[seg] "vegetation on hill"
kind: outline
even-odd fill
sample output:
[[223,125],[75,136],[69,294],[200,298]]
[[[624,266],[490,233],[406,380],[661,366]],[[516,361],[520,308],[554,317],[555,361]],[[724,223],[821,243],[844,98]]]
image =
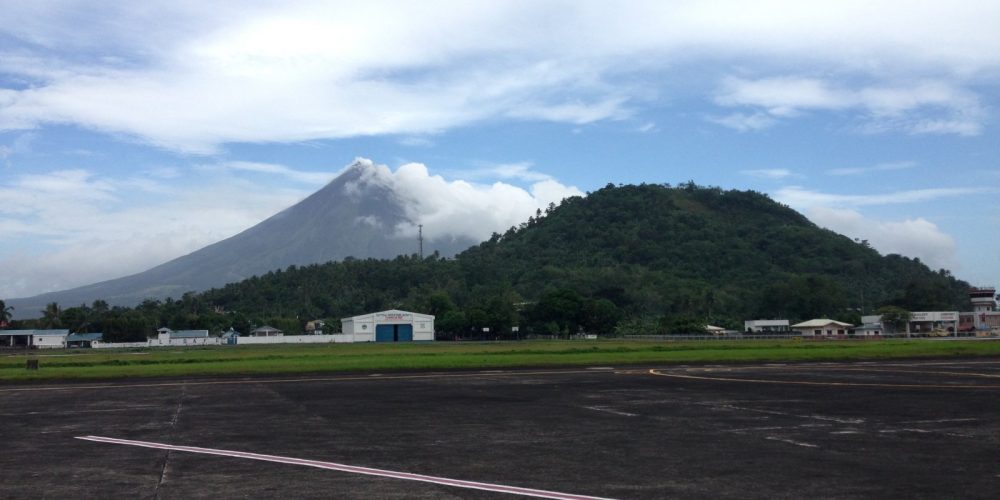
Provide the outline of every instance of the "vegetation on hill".
[[177,300],[147,301],[134,308],[109,308],[103,303],[63,309],[55,318],[66,328],[105,332],[112,339],[143,337],[159,326],[221,330],[232,326],[243,333],[266,323],[290,332],[301,331],[305,321],[325,318],[336,330],[341,317],[394,308],[435,314],[439,333],[469,335],[489,329],[491,336],[517,333],[570,334],[583,331],[597,333],[681,333],[699,330],[709,323],[740,330],[743,319],[786,318],[795,321],[821,316],[857,323],[861,314],[889,304],[909,310],[966,310],[968,284],[955,279],[947,270],[932,271],[918,260],[897,255],[881,256],[867,244],[815,226],[800,214],[756,192],[699,187],[690,182],[682,185],[609,185],[585,197],[571,198],[448,260],[435,255],[422,259],[412,254],[390,260],[354,259],[280,270],[198,294],[188,293]]

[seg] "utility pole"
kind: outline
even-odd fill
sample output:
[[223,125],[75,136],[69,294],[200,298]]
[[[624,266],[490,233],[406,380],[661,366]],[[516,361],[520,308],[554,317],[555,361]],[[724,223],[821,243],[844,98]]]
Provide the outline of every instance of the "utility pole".
[[423,225],[421,223],[418,227],[419,249],[419,256],[422,261],[424,256],[423,251],[423,244],[422,229]]

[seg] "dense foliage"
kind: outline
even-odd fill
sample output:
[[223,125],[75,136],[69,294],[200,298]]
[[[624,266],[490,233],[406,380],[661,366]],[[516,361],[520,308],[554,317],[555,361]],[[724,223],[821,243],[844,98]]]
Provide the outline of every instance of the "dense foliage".
[[675,187],[656,185],[608,186],[587,196],[571,198],[452,258],[401,256],[391,260],[355,259],[281,270],[199,294],[189,293],[177,300],[147,301],[134,308],[109,308],[102,302],[53,312],[64,328],[105,332],[112,340],[143,337],[159,326],[218,330],[234,327],[243,333],[266,323],[292,333],[301,331],[306,320],[325,319],[336,329],[341,317],[392,308],[435,314],[437,330],[448,335],[475,335],[489,327],[490,335],[524,334],[623,333],[680,333],[700,330],[709,323],[740,330],[744,319],[784,318],[796,321],[822,316],[857,323],[860,314],[887,305],[909,310],[967,310],[967,283],[955,279],[947,270],[932,271],[918,260],[897,255],[881,256],[867,244],[817,227],[800,214],[756,192],[704,188],[688,183]]

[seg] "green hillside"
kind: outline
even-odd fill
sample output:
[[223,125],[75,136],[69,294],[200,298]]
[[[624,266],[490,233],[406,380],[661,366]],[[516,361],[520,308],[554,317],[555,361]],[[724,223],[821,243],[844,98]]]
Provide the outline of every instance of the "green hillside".
[[656,185],[608,186],[586,196],[569,199],[452,258],[406,256],[390,260],[354,259],[277,271],[199,294],[186,294],[178,300],[147,301],[133,309],[85,306],[65,310],[54,319],[69,328],[99,329],[123,339],[165,324],[173,328],[247,329],[267,323],[294,332],[310,319],[334,319],[391,307],[435,313],[439,332],[468,334],[489,327],[493,333],[509,333],[511,325],[536,333],[684,332],[709,323],[740,329],[744,319],[781,317],[795,321],[815,317],[830,317],[855,322],[861,312],[870,312],[885,304],[913,310],[966,310],[968,284],[953,278],[947,270],[932,271],[918,260],[895,255],[881,256],[866,244],[815,226],[800,214],[760,193],[699,187],[691,183],[675,187]]

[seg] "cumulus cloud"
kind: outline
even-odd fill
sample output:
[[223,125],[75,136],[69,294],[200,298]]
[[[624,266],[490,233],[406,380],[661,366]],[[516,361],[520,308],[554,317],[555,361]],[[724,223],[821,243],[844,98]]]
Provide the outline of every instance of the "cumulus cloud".
[[[643,102],[675,91],[660,76],[667,72],[704,64],[736,63],[762,69],[757,77],[724,80],[715,102],[723,108],[747,108],[711,120],[744,131],[759,130],[801,113],[822,110],[861,113],[862,130],[971,135],[981,133],[985,115],[976,93],[992,86],[1000,63],[1000,41],[1000,3],[983,1],[919,2],[900,9],[897,2],[836,2],[819,8],[807,2],[773,0],[762,2],[718,1],[630,2],[626,8],[604,2],[470,2],[457,1],[333,3],[305,0],[275,3],[125,2],[95,10],[88,2],[68,0],[57,2],[15,2],[5,5],[0,28],[6,47],[0,50],[0,72],[10,84],[0,90],[0,129],[28,129],[51,123],[66,123],[133,137],[177,151],[208,153],[229,142],[286,142],[383,134],[422,135],[487,120],[542,120],[576,124],[627,118]],[[825,67],[822,79],[801,74],[803,68]]]
[[[358,159],[371,168],[366,170],[367,180],[389,187],[400,199],[411,221],[425,226],[425,235],[432,237],[464,237],[476,240],[485,240],[494,232],[502,232],[508,228],[525,221],[539,209],[543,209],[551,203],[559,204],[564,198],[584,195],[578,188],[564,185],[547,176],[524,188],[501,182],[482,184],[461,180],[448,180],[438,175],[431,175],[425,165],[418,163],[409,163],[401,166],[394,172],[385,165],[377,165],[367,159]],[[411,223],[395,228],[400,236],[414,236],[417,230]]]
[[898,221],[892,221],[870,218],[853,209],[837,209],[825,207],[814,207],[808,211],[807,216],[817,224],[849,237],[866,240],[876,249],[884,254],[894,253],[919,258],[932,269],[944,268],[955,271],[957,267],[956,244],[952,237],[943,231],[935,224],[923,218],[915,218]]

